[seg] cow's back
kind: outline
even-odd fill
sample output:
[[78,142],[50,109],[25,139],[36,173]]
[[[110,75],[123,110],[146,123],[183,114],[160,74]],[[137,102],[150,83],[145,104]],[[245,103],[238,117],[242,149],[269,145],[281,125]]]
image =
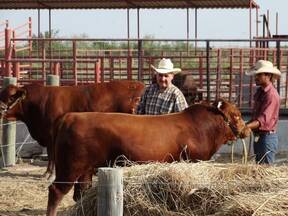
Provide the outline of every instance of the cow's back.
[[52,86],[43,86],[34,84],[25,86],[27,93],[26,98],[23,102],[23,116],[19,119],[26,123],[33,138],[37,140],[41,146],[41,143],[47,142],[47,137],[52,136],[53,128],[54,123],[66,113],[71,112],[124,112],[129,113],[135,108],[134,99],[140,97],[144,89],[144,84],[137,81],[121,81],[112,81],[108,83],[94,84],[83,86],[62,86],[58,87]]

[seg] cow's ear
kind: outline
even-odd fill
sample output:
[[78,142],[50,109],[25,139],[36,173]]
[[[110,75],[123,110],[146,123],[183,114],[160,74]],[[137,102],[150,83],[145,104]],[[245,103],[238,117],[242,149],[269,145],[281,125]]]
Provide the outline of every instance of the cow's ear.
[[226,106],[226,102],[224,100],[220,99],[218,100],[213,103],[214,107],[221,111],[223,111],[224,110]]
[[223,105],[223,102],[222,101],[218,101],[217,106],[218,109],[221,110]]

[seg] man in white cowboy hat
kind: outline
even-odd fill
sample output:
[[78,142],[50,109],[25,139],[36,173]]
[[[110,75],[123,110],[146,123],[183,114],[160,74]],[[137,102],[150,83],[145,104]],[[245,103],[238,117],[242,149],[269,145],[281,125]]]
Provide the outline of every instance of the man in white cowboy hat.
[[278,137],[276,132],[277,128],[277,124],[279,119],[280,97],[277,91],[273,85],[274,80],[278,79],[281,75],[281,73],[270,61],[258,60],[255,65],[250,71],[246,72],[246,75],[254,75],[256,85],[259,86],[254,96],[254,102],[251,119],[247,124],[248,127],[253,130],[254,134],[254,151],[256,158],[256,162],[262,164],[273,164],[275,160],[275,155],[277,151],[278,145]]
[[187,103],[183,94],[177,87],[172,84],[173,79],[175,74],[181,72],[181,68],[174,68],[174,66],[170,59],[163,58],[161,59],[157,68],[152,65],[150,66],[156,71],[156,83],[152,83],[149,87],[147,87],[142,97],[139,105],[137,109],[137,114],[155,115],[164,114],[181,111],[188,107]]

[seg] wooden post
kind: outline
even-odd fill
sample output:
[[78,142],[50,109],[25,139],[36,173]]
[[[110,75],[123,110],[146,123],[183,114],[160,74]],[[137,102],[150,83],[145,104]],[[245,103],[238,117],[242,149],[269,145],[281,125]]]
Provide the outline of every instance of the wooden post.
[[14,74],[17,80],[21,79],[20,78],[20,63],[18,62],[14,62],[13,64]]
[[60,63],[59,62],[55,62],[53,65],[53,75],[55,75],[59,76],[60,72]]
[[123,178],[122,169],[118,168],[99,168],[98,170],[98,174],[97,207],[97,216],[123,216]]
[[[2,144],[1,148],[2,156],[1,154],[2,158],[1,162],[3,162],[2,166],[4,167],[13,166],[15,165],[15,158],[16,130],[16,121],[11,121],[3,120],[3,127]],[[10,84],[16,85],[17,81],[18,80],[14,77],[4,77],[3,82],[3,88],[7,87]]]

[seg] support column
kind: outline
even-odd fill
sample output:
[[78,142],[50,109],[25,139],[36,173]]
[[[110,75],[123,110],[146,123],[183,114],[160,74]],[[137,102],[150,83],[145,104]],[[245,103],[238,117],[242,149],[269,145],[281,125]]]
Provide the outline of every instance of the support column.
[[[16,121],[11,121],[3,120],[3,124],[1,124],[2,134],[2,140],[1,153],[2,158],[1,162],[1,166],[4,167],[14,166],[16,162],[15,155],[17,154],[15,153],[16,147]],[[7,87],[10,84],[16,85],[17,81],[18,80],[14,77],[4,77],[3,82],[3,88]]]

